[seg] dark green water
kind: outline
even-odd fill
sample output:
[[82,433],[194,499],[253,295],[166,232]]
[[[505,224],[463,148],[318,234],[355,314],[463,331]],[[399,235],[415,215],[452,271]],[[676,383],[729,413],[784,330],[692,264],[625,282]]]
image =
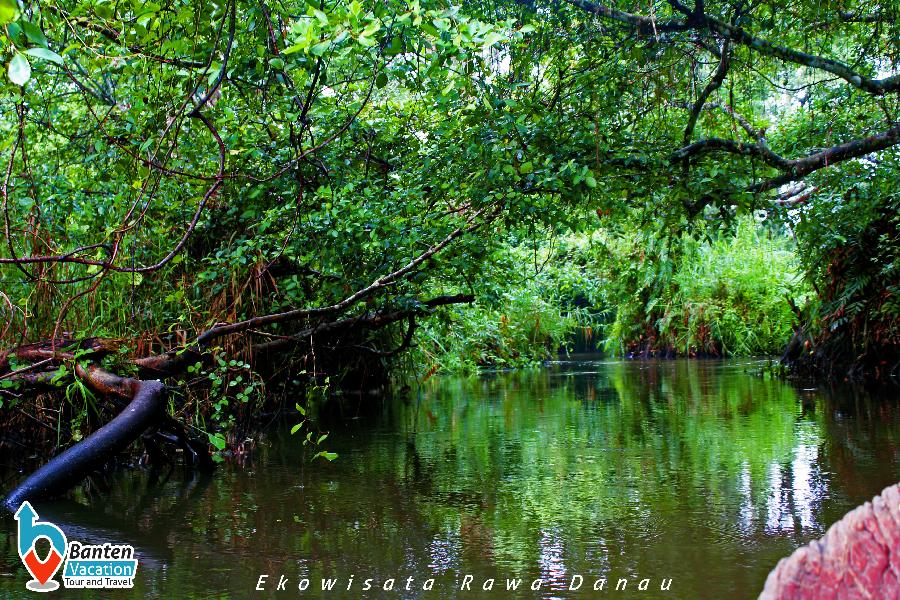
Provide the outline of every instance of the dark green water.
[[[326,446],[341,455],[334,463],[306,460],[297,438],[274,430],[249,464],[221,468],[211,479],[189,479],[179,470],[166,481],[153,481],[146,472],[120,472],[108,493],[89,499],[36,506],[42,517],[59,523],[72,540],[134,544],[141,558],[134,591],[80,592],[62,589],[48,597],[105,598],[493,598],[756,598],[773,564],[799,546],[820,535],[844,513],[900,479],[900,412],[896,398],[801,389],[748,374],[755,362],[576,362],[531,372],[494,374],[465,379],[433,379],[419,393],[387,403],[375,416],[355,417],[358,400],[347,403],[343,425],[334,427]],[[0,521],[0,598],[34,597],[23,590],[27,577],[15,552],[12,521]],[[524,580],[518,592],[506,592],[506,578]],[[339,579],[332,591],[321,592],[322,577]],[[567,590],[574,574],[583,576],[581,590]],[[465,575],[472,575],[471,591],[459,591]],[[263,593],[254,591],[262,574],[268,575]],[[536,577],[543,581],[540,591],[526,589]],[[602,592],[591,589],[599,577],[607,580]],[[296,588],[303,577],[312,581],[304,593]],[[435,579],[431,592],[420,589],[427,578]],[[491,578],[496,580],[492,593],[480,589]],[[382,589],[387,579],[395,579],[393,592]],[[363,592],[364,579],[372,579],[373,591]],[[283,592],[276,589],[281,575],[288,579]],[[659,591],[665,579],[672,579],[668,593]],[[614,589],[621,578],[627,581],[625,591]],[[647,578],[647,592],[636,589]]]

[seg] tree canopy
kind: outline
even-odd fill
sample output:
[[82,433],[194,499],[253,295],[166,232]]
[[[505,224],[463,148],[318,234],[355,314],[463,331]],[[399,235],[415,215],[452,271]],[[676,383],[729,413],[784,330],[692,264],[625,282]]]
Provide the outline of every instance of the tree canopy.
[[666,246],[665,253],[640,252],[640,260],[665,261],[682,235],[715,235],[751,213],[796,236],[805,273],[817,290],[834,284],[836,253],[861,235],[879,250],[854,259],[875,261],[863,268],[842,268],[866,281],[826,293],[818,322],[878,333],[880,344],[896,348],[898,115],[900,94],[898,5],[885,2],[755,0],[618,2],[502,0],[455,5],[439,0],[363,2],[128,1],[0,2],[0,51],[7,71],[0,98],[3,242],[0,252],[0,309],[4,355],[0,368],[5,383],[79,379],[67,362],[89,353],[131,374],[175,376],[208,360],[214,347],[247,360],[298,347],[311,374],[326,354],[342,364],[392,356],[410,344],[421,317],[447,304],[471,301],[487,290],[485,280],[516,246],[570,232],[641,232]]

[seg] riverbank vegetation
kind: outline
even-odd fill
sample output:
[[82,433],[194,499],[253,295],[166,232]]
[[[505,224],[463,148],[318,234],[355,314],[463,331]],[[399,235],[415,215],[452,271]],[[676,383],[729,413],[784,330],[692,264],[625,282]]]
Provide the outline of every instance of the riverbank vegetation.
[[418,342],[417,368],[426,370],[469,371],[479,368],[509,368],[536,364],[569,352],[603,352],[614,357],[712,357],[781,355],[798,317],[791,307],[804,306],[812,299],[793,240],[783,228],[745,216],[735,220],[731,227],[699,237],[688,233],[673,237],[638,230],[589,232],[551,240],[532,247],[511,247],[493,265],[486,284],[474,304],[457,306],[429,322]]
[[373,6],[357,2],[24,2],[0,0],[1,50],[6,73],[0,97],[3,243],[0,247],[0,443],[11,447],[62,446],[82,439],[132,399],[141,380],[162,379],[168,386],[148,448],[199,441],[215,449],[238,448],[261,419],[298,403],[304,412],[324,388],[360,394],[384,387],[399,364],[420,380],[438,371],[526,365],[576,346],[635,356],[784,354],[791,370],[836,378],[895,378],[898,370],[897,203],[900,20],[895,2],[805,4],[659,1],[642,8],[586,2],[385,2]]

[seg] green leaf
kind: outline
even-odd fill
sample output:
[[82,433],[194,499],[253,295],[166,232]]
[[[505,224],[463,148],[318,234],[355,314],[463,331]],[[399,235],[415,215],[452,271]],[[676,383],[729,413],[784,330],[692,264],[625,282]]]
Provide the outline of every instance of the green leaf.
[[321,56],[325,54],[331,44],[331,40],[327,40],[316,44],[309,50],[315,56]]
[[388,47],[384,53],[387,56],[393,56],[398,54],[402,52],[404,47],[403,42],[400,36],[394,35],[396,36],[392,36],[390,43]]
[[388,76],[383,72],[377,76],[376,81],[376,86],[379,88],[384,88],[388,82]]
[[8,75],[10,80],[17,85],[22,86],[31,78],[31,69],[30,64],[23,54],[17,52],[10,62],[8,68]]
[[21,20],[21,26],[28,40],[35,44],[46,48],[48,45],[48,41],[46,37],[39,27],[29,21]]
[[210,433],[208,436],[209,441],[216,449],[220,451],[224,449],[226,445],[226,442],[224,438],[221,434],[214,434]]
[[381,29],[381,23],[378,21],[372,21],[362,32],[360,36],[371,37]]
[[307,48],[307,44],[303,43],[299,43],[290,46],[284,49],[283,54],[288,55],[296,53],[304,50]]
[[221,68],[218,65],[214,64],[211,69],[207,77],[207,82],[209,86],[213,86],[217,80],[219,76]]
[[11,23],[7,27],[7,31],[10,39],[15,45],[22,46],[27,44],[27,40],[21,27],[18,23]]
[[59,55],[51,50],[44,48],[37,47],[25,49],[24,53],[34,57],[49,61],[61,65],[63,64],[63,58]]
[[483,48],[486,49],[492,46],[498,42],[504,39],[504,35],[497,32],[491,32],[486,35],[484,39]]
[[323,452],[316,453],[315,457],[322,457],[328,460],[329,461],[333,461],[338,457],[338,453],[328,452]]
[[292,427],[290,432],[292,436],[293,435],[296,434],[301,428],[302,427],[302,423],[297,423],[299,424],[296,424]]
[[533,163],[530,161],[526,161],[520,165],[520,172],[523,174],[527,174],[533,172],[534,168],[533,167]]
[[341,43],[348,38],[350,34],[349,33],[348,31],[344,30],[334,39],[334,44],[337,45]]
[[586,184],[589,188],[596,188],[597,184],[597,183],[596,179],[592,176],[588,175],[584,180]]
[[284,68],[285,64],[284,60],[280,58],[271,58],[268,62],[270,66],[276,69],[281,70]]
[[14,0],[0,0],[0,25],[5,25],[15,20],[18,15],[18,3]]
[[371,47],[376,45],[377,43],[375,40],[368,36],[364,33],[359,35],[358,41],[362,46],[367,47]]

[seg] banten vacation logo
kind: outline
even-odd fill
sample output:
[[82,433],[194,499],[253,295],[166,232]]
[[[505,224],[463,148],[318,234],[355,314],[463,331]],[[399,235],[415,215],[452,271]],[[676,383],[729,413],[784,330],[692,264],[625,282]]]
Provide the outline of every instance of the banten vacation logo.
[[[65,535],[60,528],[51,523],[37,521],[37,514],[28,501],[24,501],[13,517],[18,523],[18,549],[20,558],[33,579],[26,584],[27,589],[38,592],[46,592],[55,590],[59,587],[59,583],[51,579],[61,564],[66,553],[67,544]],[[42,538],[48,539],[50,546],[49,554],[42,560],[38,558],[36,550],[36,541]]]
[[[18,547],[20,558],[33,579],[26,584],[26,589],[37,592],[49,592],[59,588],[59,583],[52,579],[62,563],[67,558],[63,572],[63,582],[66,588],[132,588],[138,562],[132,545],[115,545],[107,543],[102,545],[84,545],[76,541],[68,542],[62,530],[53,523],[37,521],[38,515],[29,502],[24,501],[14,516],[18,524]],[[50,550],[44,559],[38,558],[36,544],[42,537],[50,542]]]

